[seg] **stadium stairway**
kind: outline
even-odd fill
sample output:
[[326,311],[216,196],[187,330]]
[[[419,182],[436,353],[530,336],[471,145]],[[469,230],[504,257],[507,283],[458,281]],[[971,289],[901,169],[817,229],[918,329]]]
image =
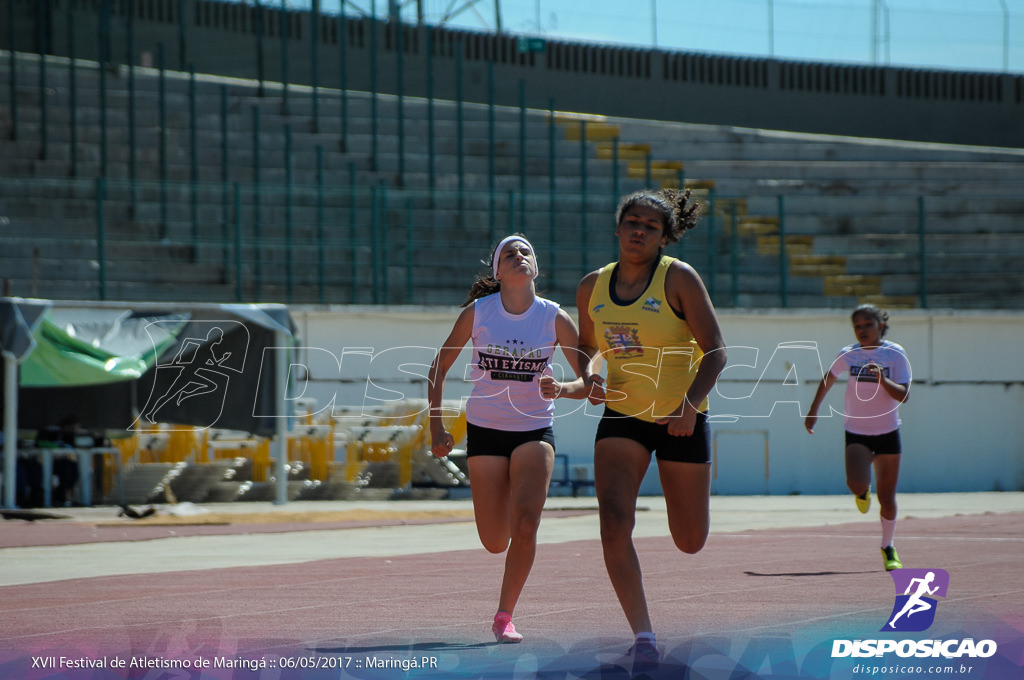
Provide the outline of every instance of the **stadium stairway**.
[[[279,96],[258,96],[256,83],[167,72],[136,68],[131,98],[125,68],[106,74],[106,109],[101,109],[97,65],[77,62],[75,145],[67,100],[71,84],[66,62],[51,59],[42,107],[37,57],[17,55],[17,139],[6,139],[0,159],[0,229],[5,245],[0,256],[8,294],[74,299],[169,299],[355,303],[450,304],[460,302],[490,241],[506,232],[523,230],[537,242],[546,272],[545,295],[571,301],[578,277],[613,256],[611,216],[619,194],[650,184],[689,187],[715,211],[675,252],[698,266],[718,306],[848,306],[866,298],[900,306],[918,304],[921,269],[943,273],[928,284],[931,306],[1019,308],[1024,305],[1021,281],[1004,275],[1024,252],[1022,232],[1024,152],[600,117],[537,111],[413,99],[346,92],[347,117],[342,122],[340,93],[322,89],[315,118],[307,91],[293,87],[286,112]],[[14,131],[12,102],[0,100],[0,121]],[[785,243],[787,288],[780,296],[780,243]],[[97,178],[106,165],[103,207],[97,205]],[[383,247],[389,260],[366,266]],[[10,82],[9,59],[3,58],[0,73]],[[237,212],[231,190],[240,185]],[[237,248],[235,226],[245,231]]]

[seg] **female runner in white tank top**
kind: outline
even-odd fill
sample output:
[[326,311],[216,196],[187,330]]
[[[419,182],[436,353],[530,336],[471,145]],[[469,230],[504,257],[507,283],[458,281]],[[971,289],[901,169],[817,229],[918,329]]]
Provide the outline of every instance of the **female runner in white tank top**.
[[[515,235],[502,239],[491,255],[491,275],[478,280],[431,368],[428,395],[430,407],[430,430],[433,455],[442,457],[453,451],[454,437],[444,429],[441,406],[446,375],[468,340],[473,342],[472,374],[473,390],[467,402],[467,457],[476,525],[481,542],[488,551],[497,554],[507,551],[504,575],[492,631],[498,643],[522,641],[510,619],[534,562],[537,532],[552,473],[554,458],[553,418],[555,397],[585,398],[583,363],[574,350],[578,342],[578,329],[569,315],[553,302],[537,296],[534,282],[538,274],[535,251],[525,236]],[[556,345],[560,345],[578,379],[565,383],[552,377],[551,363]]]

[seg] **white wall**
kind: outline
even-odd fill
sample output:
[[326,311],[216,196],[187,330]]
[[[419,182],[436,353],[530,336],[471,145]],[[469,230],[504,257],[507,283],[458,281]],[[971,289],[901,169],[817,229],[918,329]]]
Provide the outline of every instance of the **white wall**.
[[[719,311],[730,360],[711,398],[715,493],[724,494],[844,493],[842,416],[828,416],[828,405],[842,411],[843,383],[831,390],[814,435],[805,432],[802,421],[821,376],[842,346],[853,341],[848,310],[734,312]],[[1024,313],[897,311],[891,313],[889,339],[904,345],[911,362],[914,383],[909,402],[901,407],[903,448],[900,489],[905,492],[1024,490],[1024,360],[1017,349],[1024,334]],[[293,308],[304,350],[297,361],[309,367],[309,380],[300,367],[293,372],[304,397],[315,397],[320,407],[367,404],[406,397],[426,398],[426,370],[437,347],[442,345],[459,311],[455,308],[379,307]],[[581,401],[557,402],[556,441],[559,452],[568,454],[571,466],[591,466],[594,433],[600,409]],[[470,354],[466,349],[449,374],[446,399],[467,396],[469,386],[462,380]],[[655,473],[646,478],[642,491],[651,495],[660,492]]]

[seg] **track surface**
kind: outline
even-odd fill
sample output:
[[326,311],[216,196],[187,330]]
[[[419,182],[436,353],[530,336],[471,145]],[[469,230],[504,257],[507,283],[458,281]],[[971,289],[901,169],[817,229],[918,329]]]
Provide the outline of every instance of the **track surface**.
[[[246,522],[244,507],[224,525],[143,526],[115,518],[116,508],[68,511],[71,519],[0,523],[0,677],[79,680],[190,678],[627,678],[631,673],[619,659],[632,640],[604,570],[593,499],[551,499],[543,520],[537,560],[513,620],[527,638],[521,645],[495,645],[489,630],[504,560],[479,548],[472,523],[450,515],[467,504],[442,500],[418,508],[413,519],[401,504],[381,505],[395,515],[361,520]],[[951,579],[947,596],[938,600],[933,625],[918,633],[882,633],[896,596],[892,576],[881,569],[876,511],[861,517],[846,497],[712,498],[713,532],[704,550],[694,557],[677,552],[667,534],[660,499],[641,498],[636,540],[652,615],[664,657],[659,668],[639,675],[660,678],[947,678],[996,680],[1024,678],[1024,494],[929,494],[903,496],[896,542],[906,568],[946,569]],[[996,641],[998,652],[989,658],[902,658],[894,653],[872,658],[831,658],[835,639],[967,639]]]

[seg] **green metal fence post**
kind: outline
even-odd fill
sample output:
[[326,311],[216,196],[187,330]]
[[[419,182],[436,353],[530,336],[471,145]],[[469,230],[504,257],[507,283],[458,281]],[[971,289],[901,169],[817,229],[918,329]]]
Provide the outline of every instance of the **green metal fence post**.
[[347,50],[348,40],[347,35],[348,27],[344,9],[346,3],[342,0],[339,19],[339,75],[340,83],[339,87],[340,93],[340,149],[344,152],[346,148],[348,118],[347,71]]
[[358,298],[358,255],[357,226],[356,221],[357,217],[356,174],[355,164],[350,162],[349,167],[349,236],[348,241],[350,248],[350,289],[349,302],[355,304]]
[[132,208],[133,214],[137,213],[137,153],[136,124],[135,57],[135,38],[134,7],[130,7],[127,15],[127,53],[126,57],[128,76],[128,115],[129,121],[128,125],[129,145],[129,176]]
[[[617,133],[613,138],[612,147],[612,170],[613,192],[611,199],[610,213],[614,215],[622,193],[620,167],[620,139]],[[618,256],[618,244],[616,239],[611,239],[611,257],[614,261]],[[682,240],[680,240],[680,258],[682,258]]]
[[325,301],[325,265],[326,249],[324,229],[325,216],[324,211],[324,196],[323,147],[318,144],[315,149],[316,155],[316,188],[317,192],[316,207],[316,224],[317,242],[316,247],[318,259],[317,263],[318,283],[318,302],[323,305]]
[[109,59],[110,31],[110,0],[102,0],[98,23],[99,41],[99,74],[100,118],[100,176],[106,177],[108,170],[108,132],[107,109],[107,68]]
[[399,16],[393,27],[395,35],[395,45],[396,55],[397,121],[398,167],[397,176],[398,186],[404,186],[405,162],[405,137],[404,114],[404,33],[402,24]]
[[[714,301],[717,275],[716,266],[716,250],[715,246],[717,237],[716,230],[717,225],[716,220],[716,195],[715,188],[711,187],[709,191],[708,224],[708,271],[707,278],[709,295]],[[650,154],[648,152],[648,169],[649,167]],[[650,181],[647,186],[650,187]]]
[[257,95],[262,98],[265,94],[264,84],[265,82],[265,49],[264,45],[265,27],[265,13],[260,0],[254,0],[254,6],[256,18],[256,42],[257,74],[258,88]]
[[779,253],[780,289],[781,306],[784,308],[788,307],[788,260],[786,251],[785,196],[779,195],[778,200],[779,238]]
[[589,239],[587,213],[588,215],[587,176],[587,128],[585,119],[580,119],[580,206],[581,236],[580,252],[581,277],[589,272],[588,263]]
[[281,0],[279,24],[280,43],[282,98],[282,111],[286,116],[289,112],[289,70],[288,51],[289,25],[290,21],[287,8],[287,0]]
[[[511,233],[515,228],[515,190],[508,190],[507,195],[507,232]],[[496,243],[496,236],[491,239],[491,243]]]
[[381,302],[386,304],[390,301],[389,270],[387,259],[388,251],[383,245],[385,239],[382,230],[386,225],[387,207],[387,186],[382,182],[380,188],[379,198],[381,205],[380,212],[377,218],[380,220],[379,229],[374,229],[375,247],[376,256],[379,260],[379,267],[381,275],[381,291],[382,295]]
[[8,28],[9,62],[10,77],[9,82],[9,101],[11,117],[10,134],[10,140],[17,140],[18,134],[17,60],[17,51],[15,47],[15,0],[8,0]]
[[319,84],[318,80],[319,48],[319,28],[320,0],[312,0],[310,10],[310,61],[312,96],[312,131],[315,133],[319,132],[319,105],[318,96]]
[[457,40],[455,44],[456,52],[456,88],[457,138],[457,167],[458,189],[458,210],[461,220],[464,207],[465,173],[464,162],[464,122],[463,99],[463,49],[461,40]]
[[105,217],[104,212],[105,190],[105,181],[102,176],[96,179],[96,207],[97,237],[97,252],[98,272],[99,300],[106,300],[106,263],[105,240]]
[[428,173],[428,182],[430,198],[429,203],[431,208],[435,208],[436,168],[435,158],[436,154],[434,134],[434,75],[433,71],[434,47],[434,35],[432,27],[427,27],[427,53],[426,57],[427,109]]
[[37,43],[39,58],[38,85],[38,94],[40,105],[40,160],[46,160],[48,156],[49,137],[48,128],[47,81],[48,26],[49,2],[45,0],[37,3]]
[[187,6],[187,0],[179,0],[178,13],[178,41],[179,71],[185,71],[188,62],[187,53],[187,30],[186,26]]
[[285,200],[286,278],[286,299],[289,304],[293,301],[294,277],[294,252],[293,197],[292,133],[290,125],[284,124],[285,140],[284,159],[285,175]]
[[[526,159],[527,131],[526,79],[519,79],[519,86],[520,115],[519,146],[520,188],[520,209],[519,213],[520,221],[519,232],[524,233],[526,228],[526,207],[527,185],[527,163]],[[509,224],[512,230],[513,225]]]
[[229,138],[228,95],[227,85],[221,85],[220,90],[221,147],[221,183],[222,199],[221,236],[222,266],[225,273],[228,269],[228,255],[229,201],[229,153],[230,149]]
[[371,213],[371,284],[372,300],[374,304],[380,304],[379,275],[379,256],[378,251],[379,245],[380,215],[379,186],[373,185],[370,193]]
[[[556,257],[556,188],[557,166],[555,101],[552,97],[549,101],[548,131],[549,153],[549,182],[548,209],[549,213],[548,236],[548,252],[553,261]],[[557,267],[551,267],[549,277],[551,288],[555,290]]]
[[[734,199],[730,204],[730,261],[731,283],[730,287],[731,293],[731,305],[737,308],[739,299],[738,290],[738,266],[739,248],[738,225],[738,212],[737,203]],[[682,181],[680,185],[682,188]]]
[[621,193],[621,178],[619,166],[620,146],[620,139],[617,134],[613,139],[612,152],[613,193],[617,202]]
[[414,271],[416,246],[415,239],[416,233],[413,223],[414,219],[413,200],[411,197],[406,200],[406,217],[405,221],[406,231],[405,237],[406,247],[406,261],[405,265],[406,283],[405,299],[407,304],[412,304],[415,288],[415,282]]
[[168,176],[167,127],[166,80],[165,57],[165,48],[163,43],[158,44],[159,94],[159,122],[160,196],[160,224],[159,231],[161,241],[168,238],[168,194],[167,190]]
[[233,186],[234,204],[234,236],[236,301],[240,303],[244,300],[243,289],[243,263],[242,246],[243,242],[242,235],[241,204],[241,190],[239,182],[235,182]]
[[259,301],[261,297],[262,273],[261,269],[262,257],[261,232],[261,164],[260,153],[261,149],[260,138],[260,114],[258,106],[252,105],[252,116],[253,174],[253,192],[252,196],[253,210],[252,222],[253,226],[253,244],[255,300]]
[[[70,150],[70,175],[75,178],[78,174],[77,151],[78,140],[77,111],[77,86],[75,24],[74,18],[75,0],[68,0],[66,12],[66,22],[68,29],[69,82]],[[13,43],[11,47],[13,52]]]
[[371,167],[375,172],[378,168],[378,149],[379,145],[378,138],[378,83],[377,79],[378,61],[378,34],[376,2],[371,2],[370,49],[370,74],[371,134]]
[[198,261],[199,239],[198,194],[199,188],[198,165],[198,129],[196,85],[196,77],[194,65],[189,65],[189,98],[190,160],[191,198],[190,202],[191,214],[191,240],[193,252],[192,256],[193,262]]
[[919,196],[917,200],[918,216],[918,245],[919,267],[920,271],[919,278],[920,298],[921,306],[924,310],[928,308],[928,299],[927,292],[928,288],[927,275],[926,224],[926,204],[924,196]]
[[[492,230],[496,219],[496,158],[495,99],[494,64],[493,60],[488,60],[487,67],[488,78],[487,82],[488,110],[488,184],[489,206],[489,225]],[[493,235],[489,235],[489,244],[494,242]]]

